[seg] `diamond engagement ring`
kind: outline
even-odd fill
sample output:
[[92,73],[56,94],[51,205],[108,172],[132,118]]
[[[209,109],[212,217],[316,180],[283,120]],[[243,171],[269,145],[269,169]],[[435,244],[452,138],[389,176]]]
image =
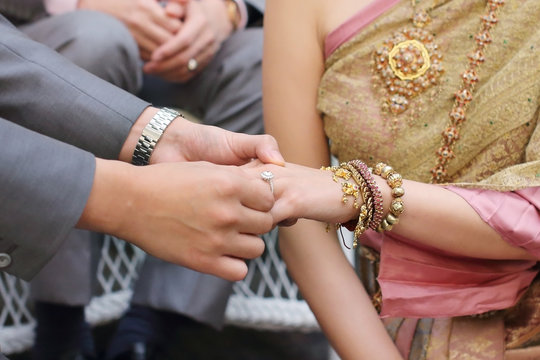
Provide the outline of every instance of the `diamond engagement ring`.
[[274,193],[274,189],[273,182],[274,174],[270,171],[262,171],[260,175],[263,180],[269,183],[272,194]]
[[187,69],[191,72],[195,71],[197,69],[198,65],[198,63],[196,59],[194,58],[190,58],[187,64]]

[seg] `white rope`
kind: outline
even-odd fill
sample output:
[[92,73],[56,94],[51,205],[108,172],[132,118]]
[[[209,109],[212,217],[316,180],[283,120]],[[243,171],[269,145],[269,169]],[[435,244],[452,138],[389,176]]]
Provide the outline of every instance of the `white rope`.
[[28,349],[32,346],[34,338],[33,327],[34,329],[34,322],[24,325],[12,326],[8,326],[0,328],[0,349],[2,353],[7,355],[22,352]]
[[0,313],[0,324],[10,323],[15,326],[24,324],[28,322],[33,318],[26,305],[29,297],[29,287],[27,283],[17,278],[5,273],[0,273],[0,294],[2,307]]
[[89,305],[85,309],[86,320],[93,326],[104,324],[117,319],[127,310],[132,294],[132,290],[124,290],[93,298]]
[[130,289],[138,274],[138,271],[144,260],[145,254],[142,250],[126,242],[111,236],[106,236],[102,247],[100,260],[98,264],[97,275],[97,279],[105,294]]
[[33,334],[34,320],[28,306],[29,291],[29,287],[27,283],[6,273],[0,273],[0,350],[7,354],[21,352],[30,347],[33,341]]
[[263,330],[285,331],[294,330],[309,332],[320,330],[316,319],[305,301],[300,301],[284,299],[252,297],[245,297],[237,295],[231,295],[226,311],[226,324]]
[[[279,255],[276,230],[270,234],[265,234],[266,250],[262,257],[250,261],[248,274],[244,280],[233,284],[233,294],[230,298],[226,311],[226,324],[258,329],[275,330],[319,331],[319,327],[315,318],[305,301],[300,299],[297,286],[289,277],[284,263]],[[127,309],[132,293],[132,287],[145,256],[141,250],[121,240],[111,237],[106,237],[102,247],[97,276],[98,282],[101,287],[100,295],[94,297],[85,310],[86,318],[91,325],[99,325],[118,319]],[[32,346],[35,321],[30,310],[29,287],[27,283],[5,273],[0,273],[0,348],[3,353],[10,354],[26,350]]]

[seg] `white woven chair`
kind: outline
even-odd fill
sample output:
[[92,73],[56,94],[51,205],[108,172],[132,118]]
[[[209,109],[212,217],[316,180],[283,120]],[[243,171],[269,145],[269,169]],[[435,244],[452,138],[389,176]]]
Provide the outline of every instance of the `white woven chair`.
[[[263,236],[267,245],[264,255],[250,262],[248,275],[244,280],[234,284],[233,291],[226,310],[226,323],[232,325],[269,330],[279,330],[320,331],[314,316],[304,300],[300,299],[297,287],[287,274],[286,268],[278,253],[276,230]],[[106,237],[103,246],[96,277],[101,288],[100,294],[94,297],[86,309],[86,317],[92,325],[103,324],[119,318],[127,308],[131,294],[131,288],[137,277],[137,272],[144,259],[145,253],[125,242],[112,237]],[[33,329],[35,324],[29,300],[29,287],[27,283],[5,273],[0,273],[0,348],[6,355],[28,350],[33,344]]]

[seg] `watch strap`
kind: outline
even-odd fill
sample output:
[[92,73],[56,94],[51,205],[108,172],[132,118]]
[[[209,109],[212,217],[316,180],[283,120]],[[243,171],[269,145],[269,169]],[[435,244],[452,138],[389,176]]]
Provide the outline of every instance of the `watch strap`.
[[169,108],[161,108],[152,118],[143,130],[135,148],[132,158],[132,164],[141,166],[142,165],[148,165],[151,156],[157,143],[165,130],[174,119],[182,115],[178,112]]

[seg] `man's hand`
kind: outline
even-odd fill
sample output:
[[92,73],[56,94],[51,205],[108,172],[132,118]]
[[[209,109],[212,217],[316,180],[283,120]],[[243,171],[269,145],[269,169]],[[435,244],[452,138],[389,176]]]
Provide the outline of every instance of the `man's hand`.
[[[233,29],[232,25],[228,18],[225,3],[221,0],[203,0],[199,1],[191,1],[185,4],[185,14],[181,30],[173,37],[154,51],[149,62],[145,64],[144,69],[146,73],[155,75],[169,81],[178,82],[185,82],[189,80],[199,72],[203,70],[214,57],[223,42],[231,33]],[[197,68],[193,70],[188,70],[188,62],[193,58],[197,63]]]
[[269,231],[273,226],[273,219],[269,212],[275,202],[266,182],[236,166],[222,166],[201,162],[168,163],[139,167],[116,161],[97,159],[95,179],[88,201],[77,227],[111,234],[137,245],[145,251],[164,260],[233,281],[242,279],[248,273],[244,260],[260,256],[264,249],[264,242],[256,235]]
[[[262,162],[283,165],[285,161],[279,151],[276,140],[271,135],[250,135],[232,132],[213,126],[197,124],[183,118],[178,117],[168,126],[158,142],[150,159],[151,164],[166,162],[205,161],[225,165],[239,165],[247,163],[252,159],[258,159]],[[122,148],[119,159],[130,164],[135,147],[143,129],[159,109],[149,106],[141,115],[132,128]]]
[[176,119],[167,129],[158,143],[150,160],[151,163],[178,161],[208,161],[216,164],[231,165],[242,165],[253,159],[258,159],[264,163],[272,163],[278,165],[283,165],[284,161],[279,151],[276,140],[271,135],[250,135],[228,131],[218,127],[199,124],[183,119]]
[[[163,7],[155,0],[79,0],[78,8],[100,11],[114,16],[125,24],[138,44],[142,60],[149,60],[152,53],[162,45],[168,42],[181,28],[182,24],[179,18],[169,16]],[[174,8],[170,11],[180,11]],[[181,14],[181,11],[175,14]]]

